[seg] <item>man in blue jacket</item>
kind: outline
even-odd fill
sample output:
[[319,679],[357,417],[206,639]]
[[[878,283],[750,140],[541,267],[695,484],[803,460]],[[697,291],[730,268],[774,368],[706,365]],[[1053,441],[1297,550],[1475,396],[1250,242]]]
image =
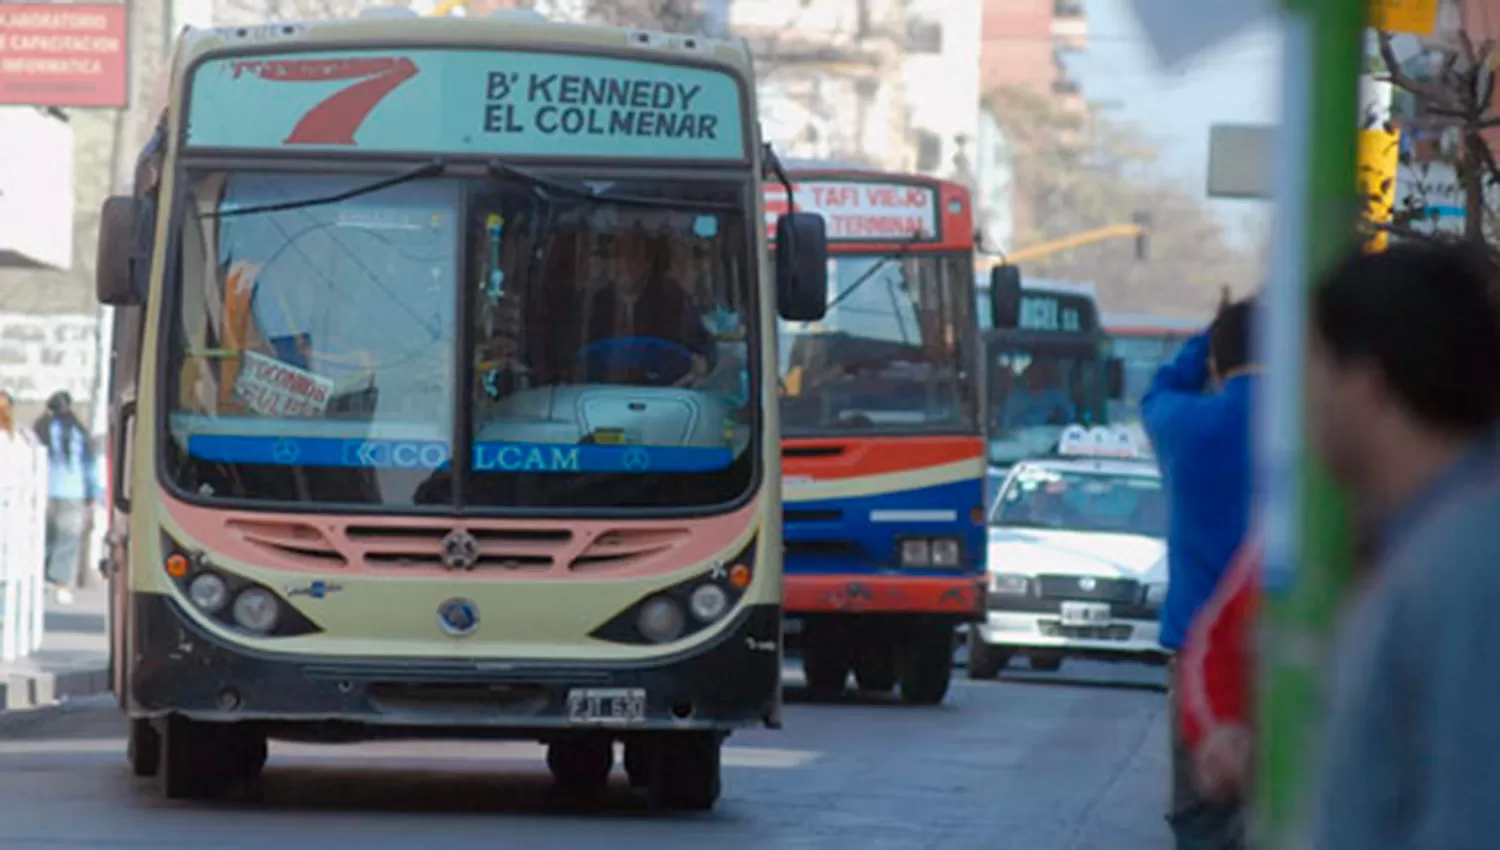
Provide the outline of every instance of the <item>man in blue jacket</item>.
[[[1178,650],[1198,609],[1207,601],[1246,535],[1252,486],[1251,407],[1258,368],[1250,353],[1255,302],[1249,299],[1223,305],[1209,329],[1186,342],[1175,359],[1159,369],[1141,403],[1144,425],[1159,461],[1168,491],[1171,515],[1168,529],[1169,587],[1161,613],[1160,644],[1170,652]],[[1169,816],[1179,850],[1203,850],[1242,847],[1240,807],[1235,803],[1202,800],[1194,791],[1190,764],[1174,708],[1172,720],[1173,791]],[[1175,670],[1171,703],[1176,704]]]

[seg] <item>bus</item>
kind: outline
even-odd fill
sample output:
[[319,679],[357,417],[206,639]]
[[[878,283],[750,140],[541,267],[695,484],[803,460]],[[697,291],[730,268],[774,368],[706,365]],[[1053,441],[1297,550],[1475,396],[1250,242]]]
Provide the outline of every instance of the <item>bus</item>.
[[1000,265],[993,268],[979,295],[990,321],[984,335],[984,363],[987,374],[988,426],[988,456],[993,480],[1018,461],[1053,451],[1064,428],[1075,423],[1090,427],[1110,422],[1108,403],[1119,398],[1123,390],[1122,363],[1111,355],[1110,343],[1101,326],[1098,302],[1093,286],[1041,279],[1023,282],[1016,267]]
[[548,21],[515,12],[487,18],[385,17],[186,32],[174,55],[167,108],[139,162],[133,195],[108,198],[102,212],[97,294],[128,324],[113,355],[111,564],[113,689],[129,720],[129,765],[171,798],[206,798],[262,772],[269,739],[499,738],[543,742],[557,790],[572,799],[599,799],[622,743],[627,778],[664,809],[708,810],[719,798],[722,741],[737,727],[781,724],[781,507],[774,315],[816,320],[826,305],[827,252],[822,218],[792,211],[778,219],[774,276],[762,222],[764,166],[776,164],[758,137],[751,55],[741,42]]
[[1137,423],[1140,418],[1139,404],[1157,370],[1176,356],[1183,343],[1206,326],[1206,321],[1136,314],[1105,314],[1103,318],[1105,331],[1110,338],[1112,353],[1123,361],[1123,396],[1109,404],[1111,421],[1122,423]]
[[[819,699],[842,693],[851,678],[862,692],[898,692],[908,704],[941,704],[950,685],[955,627],[980,618],[985,550],[982,392],[978,359],[978,323],[973,311],[973,216],[968,192],[959,184],[917,175],[887,173],[831,163],[790,163],[797,208],[826,218],[829,250],[829,305],[821,321],[780,323],[787,643],[800,651],[808,690]],[[768,184],[767,214],[787,210],[787,191]]]

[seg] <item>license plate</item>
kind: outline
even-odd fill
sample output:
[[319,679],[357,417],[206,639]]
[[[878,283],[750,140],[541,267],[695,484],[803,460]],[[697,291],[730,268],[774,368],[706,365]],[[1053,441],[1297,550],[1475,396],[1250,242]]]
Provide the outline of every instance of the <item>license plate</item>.
[[1065,626],[1093,626],[1110,624],[1111,614],[1109,603],[1074,602],[1061,602],[1061,624]]
[[630,725],[644,723],[646,718],[646,691],[642,689],[571,689],[568,695],[569,721],[574,724],[601,725]]
[[791,635],[801,634],[803,630],[803,621],[799,618],[784,618],[783,625],[783,630],[784,634]]

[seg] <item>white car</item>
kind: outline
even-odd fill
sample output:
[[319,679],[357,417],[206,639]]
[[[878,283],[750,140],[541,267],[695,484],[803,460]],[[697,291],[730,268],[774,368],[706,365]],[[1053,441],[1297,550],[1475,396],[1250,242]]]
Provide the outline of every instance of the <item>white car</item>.
[[1159,643],[1158,615],[1167,590],[1166,540],[1167,504],[1159,470],[1153,461],[1142,459],[1060,457],[1022,461],[1010,470],[991,506],[989,516],[987,619],[969,630],[968,673],[974,679],[991,679],[1016,655],[1026,655],[1033,670],[1057,670],[1067,656],[1163,663],[1167,657]]

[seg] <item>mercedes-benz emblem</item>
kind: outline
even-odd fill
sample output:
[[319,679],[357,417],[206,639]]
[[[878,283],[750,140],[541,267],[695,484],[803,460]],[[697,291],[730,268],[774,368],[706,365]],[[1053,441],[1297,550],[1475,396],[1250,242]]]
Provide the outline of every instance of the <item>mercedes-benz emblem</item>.
[[450,636],[461,637],[474,633],[480,625],[479,608],[472,600],[461,598],[453,598],[442,603],[437,610],[438,622],[441,629]]
[[1096,580],[1092,577],[1083,577],[1078,580],[1078,584],[1081,590],[1086,591],[1092,591],[1096,588],[1097,584]]
[[632,447],[625,451],[622,461],[625,469],[632,472],[644,472],[650,467],[650,456],[646,449],[638,447]]
[[442,542],[442,561],[445,567],[454,570],[468,570],[474,567],[479,558],[478,543],[473,535],[459,528],[446,535]]

